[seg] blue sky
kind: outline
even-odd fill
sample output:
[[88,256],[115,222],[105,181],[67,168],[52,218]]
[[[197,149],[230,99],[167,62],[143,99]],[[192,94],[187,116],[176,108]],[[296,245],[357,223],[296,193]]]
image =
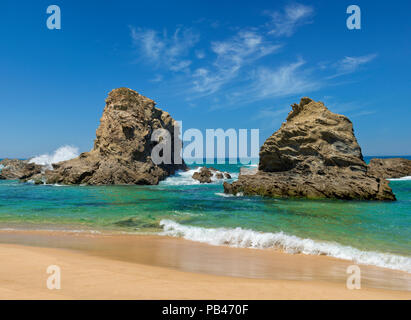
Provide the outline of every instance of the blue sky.
[[[290,109],[290,105],[305,96],[322,101],[333,111],[347,115],[354,123],[355,132],[365,155],[411,155],[411,134],[410,75],[411,65],[410,22],[411,2],[407,1],[237,1],[222,0],[196,1],[72,1],[2,1],[0,13],[0,93],[1,97],[0,157],[28,157],[53,151],[63,145],[73,145],[86,152],[91,148],[107,94],[112,89],[125,86],[153,99],[175,119],[183,121],[183,129],[259,128],[261,143],[279,127]],[[362,30],[348,30],[346,26],[346,7],[351,4],[360,5],[362,15]],[[48,30],[46,9],[51,3],[61,7],[62,30]]]

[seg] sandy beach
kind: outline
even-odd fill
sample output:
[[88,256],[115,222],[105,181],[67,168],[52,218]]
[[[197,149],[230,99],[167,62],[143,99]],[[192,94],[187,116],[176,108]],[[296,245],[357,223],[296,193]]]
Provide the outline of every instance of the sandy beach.
[[[74,234],[56,232],[22,232],[11,231],[0,233],[0,299],[411,299],[411,274],[391,270],[367,266],[361,266],[363,280],[361,290],[347,290],[346,279],[345,269],[351,262],[320,256],[292,255],[271,250],[259,250],[218,247],[168,237],[144,236]],[[61,290],[49,290],[45,284],[49,275],[45,271],[49,265],[58,265],[61,270]]]

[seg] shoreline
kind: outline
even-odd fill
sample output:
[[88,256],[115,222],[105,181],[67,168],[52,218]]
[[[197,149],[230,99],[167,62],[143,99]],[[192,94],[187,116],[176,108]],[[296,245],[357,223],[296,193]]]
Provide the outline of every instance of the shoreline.
[[[65,235],[80,236],[95,235],[105,237],[142,237],[178,239],[203,245],[241,249],[248,249],[282,253],[288,255],[300,254],[306,256],[325,257],[355,264],[402,272],[411,275],[411,257],[404,254],[361,249],[331,241],[309,239],[287,234],[281,235],[280,239],[274,236],[282,233],[261,232],[248,229],[242,229],[248,235],[243,235],[238,240],[238,234],[229,234],[237,229],[211,228],[207,229],[203,227],[182,225],[173,220],[164,219],[160,221],[163,231],[130,232],[118,229],[98,229],[75,225],[64,226],[50,225],[50,228],[35,228],[31,225],[8,225],[8,227],[0,228],[0,243],[3,234],[12,233],[64,236]],[[186,230],[192,228],[200,228],[203,232],[198,236]],[[254,238],[251,242],[244,245],[240,240],[250,238]],[[271,236],[271,239],[264,238],[259,235]],[[271,240],[276,244],[265,245]],[[217,236],[214,231],[221,231]],[[215,242],[215,237],[220,240]]]
[[[3,262],[0,271],[0,299],[77,299],[265,299],[411,299],[411,274],[404,272],[370,266],[361,265],[362,283],[362,290],[347,290],[346,285],[346,268],[354,262],[323,256],[315,256],[299,254],[289,254],[273,250],[261,250],[209,245],[172,237],[143,235],[66,234],[59,232],[31,231],[0,231],[0,257]],[[51,263],[62,267],[62,290],[47,290],[45,282],[48,277],[46,269]],[[78,284],[81,278],[85,285]]]

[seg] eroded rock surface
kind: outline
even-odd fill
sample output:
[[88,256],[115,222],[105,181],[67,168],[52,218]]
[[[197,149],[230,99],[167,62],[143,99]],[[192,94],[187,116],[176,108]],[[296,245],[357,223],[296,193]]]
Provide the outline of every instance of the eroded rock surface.
[[0,162],[0,180],[27,180],[31,179],[35,175],[41,174],[43,166],[32,163],[29,163],[29,160],[9,159],[5,159]]
[[372,159],[368,166],[368,172],[373,175],[387,179],[394,178],[399,178],[409,176],[411,176],[411,160],[406,159],[402,158],[387,158],[385,159]]
[[[187,169],[183,160],[175,162],[174,153],[174,143],[178,138],[174,139],[175,128],[177,124],[168,113],[156,107],[154,101],[128,88],[119,88],[111,91],[106,100],[106,105],[97,131],[93,149],[89,152],[83,153],[75,159],[53,164],[53,169],[45,172],[46,183],[103,185],[122,184],[155,185],[176,171]],[[151,153],[157,142],[151,140],[152,132],[157,129],[165,129],[170,133],[172,140],[171,151],[171,164],[155,164],[151,158]]]
[[224,183],[224,192],[233,194],[242,193],[246,195],[259,195],[275,197],[334,198],[339,199],[378,200],[396,200],[387,181],[368,172],[367,166],[363,159],[361,149],[355,137],[352,122],[345,116],[333,113],[326,108],[323,103],[314,101],[308,98],[302,98],[300,103],[292,105],[292,110],[278,131],[266,140],[260,151],[260,160],[258,170],[255,174],[240,174],[239,179],[231,184]]
[[192,176],[192,178],[199,181],[201,183],[210,183],[213,181],[212,178],[220,180],[223,179],[231,179],[231,175],[227,172],[222,172],[216,169],[211,167],[207,168],[208,167],[203,167],[199,170],[201,171],[195,172]]

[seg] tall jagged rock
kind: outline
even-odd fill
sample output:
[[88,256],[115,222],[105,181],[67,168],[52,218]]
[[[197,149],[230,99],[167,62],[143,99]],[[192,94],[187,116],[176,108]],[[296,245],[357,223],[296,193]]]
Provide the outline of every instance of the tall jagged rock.
[[[176,171],[186,168],[184,161],[179,157],[181,161],[175,161],[174,154],[174,141],[179,143],[177,124],[167,112],[155,107],[154,101],[128,88],[119,88],[111,91],[106,100],[106,105],[97,131],[93,149],[89,152],[83,153],[75,159],[53,164],[53,170],[46,171],[46,183],[103,185],[110,184],[131,184],[154,185]],[[171,164],[155,164],[151,158],[151,153],[157,142],[151,139],[153,131],[157,129],[165,129],[170,133],[171,141]],[[177,143],[177,151],[181,149]]]
[[352,122],[345,116],[333,113],[326,108],[323,103],[314,101],[308,98],[302,98],[300,103],[292,105],[292,110],[280,129],[267,139],[261,148],[259,167],[256,174],[240,175],[238,180],[232,184],[224,183],[224,189],[226,193],[242,193],[250,195],[258,195],[278,197],[333,198],[342,199],[387,200],[396,200],[394,195],[386,180],[368,173],[366,164],[363,159],[361,149],[355,137]]

